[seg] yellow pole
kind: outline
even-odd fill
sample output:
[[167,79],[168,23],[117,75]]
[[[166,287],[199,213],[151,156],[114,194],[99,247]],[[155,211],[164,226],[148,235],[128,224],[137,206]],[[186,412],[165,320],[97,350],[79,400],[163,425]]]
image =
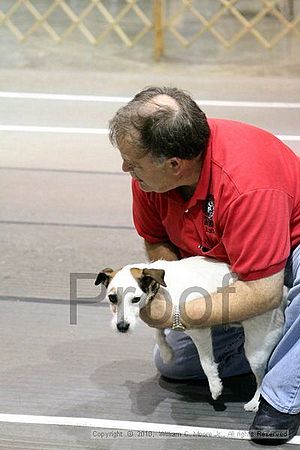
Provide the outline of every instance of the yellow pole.
[[154,57],[155,61],[159,61],[164,52],[164,45],[163,22],[163,0],[153,0],[153,10],[154,32]]

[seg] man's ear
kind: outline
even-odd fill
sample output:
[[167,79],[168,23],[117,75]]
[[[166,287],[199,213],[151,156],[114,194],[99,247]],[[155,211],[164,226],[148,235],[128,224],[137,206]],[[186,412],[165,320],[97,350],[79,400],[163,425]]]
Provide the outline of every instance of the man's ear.
[[116,273],[117,272],[110,268],[106,268],[99,272],[98,274],[94,284],[97,286],[97,285],[102,284],[107,288],[110,282]]
[[131,268],[130,271],[132,275],[138,283],[142,291],[146,293],[150,292],[148,291],[157,292],[160,286],[160,285],[165,287],[167,286],[164,280],[165,271],[161,269],[147,269]]
[[176,175],[181,173],[184,167],[184,160],[180,159],[182,158],[175,157],[171,157],[173,158],[168,159],[167,163],[168,165],[168,169],[173,173],[171,174],[176,174]]

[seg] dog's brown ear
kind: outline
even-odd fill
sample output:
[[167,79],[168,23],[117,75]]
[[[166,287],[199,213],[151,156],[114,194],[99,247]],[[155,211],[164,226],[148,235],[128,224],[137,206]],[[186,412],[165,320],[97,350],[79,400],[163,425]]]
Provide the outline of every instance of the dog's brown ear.
[[137,281],[138,281],[142,278],[143,274],[143,270],[138,268],[131,268],[130,271],[132,275],[136,280]]
[[154,280],[161,285],[165,287],[167,286],[164,280],[165,272],[164,270],[160,269],[149,269],[145,268],[147,269],[143,269],[143,276],[148,276],[152,278]]
[[[167,286],[164,280],[165,271],[160,269],[147,269],[131,268],[130,271],[132,275],[136,280],[143,291],[144,292],[148,293],[151,288],[156,291],[159,289],[159,285],[166,287]],[[155,289],[154,285],[157,285]]]
[[107,288],[111,280],[117,272],[110,268],[106,268],[99,272],[98,274],[94,284],[97,286],[97,285],[102,284]]

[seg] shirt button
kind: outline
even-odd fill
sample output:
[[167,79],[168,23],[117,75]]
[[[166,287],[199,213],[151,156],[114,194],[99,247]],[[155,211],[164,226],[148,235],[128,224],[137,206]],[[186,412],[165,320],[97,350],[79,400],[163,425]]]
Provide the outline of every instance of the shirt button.
[[187,209],[183,212],[188,213],[189,211],[189,209]]

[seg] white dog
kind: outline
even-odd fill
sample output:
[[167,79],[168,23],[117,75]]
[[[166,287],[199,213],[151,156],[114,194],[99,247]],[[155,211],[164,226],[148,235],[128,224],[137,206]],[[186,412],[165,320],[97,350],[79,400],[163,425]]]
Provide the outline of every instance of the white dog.
[[[212,293],[232,282],[234,276],[230,271],[229,265],[206,258],[197,256],[176,261],[159,260],[148,264],[140,264],[128,265],[117,271],[110,269],[105,269],[99,273],[95,282],[96,285],[103,284],[107,289],[107,296],[110,302],[113,315],[112,326],[120,332],[128,332],[134,328],[139,317],[140,306],[150,301],[158,293],[171,299],[174,308],[178,306],[180,300],[184,296],[186,301],[198,298],[206,293]],[[284,300],[278,308],[242,322],[238,326],[243,326],[245,337],[245,353],[257,382],[257,389],[253,399],[243,406],[246,411],[256,411],[259,403],[260,389],[261,382],[265,372],[269,356],[281,337],[284,320]],[[203,370],[207,377],[213,400],[217,399],[222,392],[222,383],[218,373],[217,365],[214,360],[211,335],[211,328],[194,328],[185,331],[192,339],[197,349]],[[163,361],[168,363],[172,358],[172,349],[166,342],[164,330],[156,329],[156,338]]]

